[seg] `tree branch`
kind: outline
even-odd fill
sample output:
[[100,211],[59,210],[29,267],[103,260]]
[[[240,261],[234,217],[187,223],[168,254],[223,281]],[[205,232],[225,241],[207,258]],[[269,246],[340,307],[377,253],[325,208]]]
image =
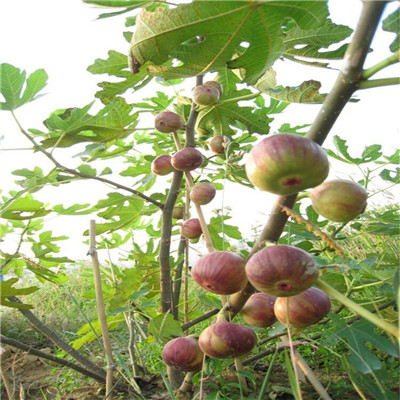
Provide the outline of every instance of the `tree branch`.
[[33,145],[33,149],[40,152],[48,158],[56,167],[65,172],[78,177],[85,179],[89,179],[99,181],[108,184],[117,188],[124,190],[141,198],[153,204],[162,209],[164,205],[148,196],[134,189],[110,180],[102,177],[89,175],[67,167],[63,165],[55,159],[53,155],[45,150],[39,145],[36,142],[22,127],[15,115],[14,111],[11,111],[12,115],[18,126],[21,132]]

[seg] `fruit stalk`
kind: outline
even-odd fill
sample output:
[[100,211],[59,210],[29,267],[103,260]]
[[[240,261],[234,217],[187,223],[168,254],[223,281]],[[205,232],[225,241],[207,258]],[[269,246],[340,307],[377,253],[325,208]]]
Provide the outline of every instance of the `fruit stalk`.
[[328,295],[341,303],[348,308],[354,312],[385,331],[389,334],[397,338],[400,338],[399,331],[396,326],[380,318],[363,307],[353,301],[339,292],[328,284],[320,279],[317,279],[316,285],[321,289]]

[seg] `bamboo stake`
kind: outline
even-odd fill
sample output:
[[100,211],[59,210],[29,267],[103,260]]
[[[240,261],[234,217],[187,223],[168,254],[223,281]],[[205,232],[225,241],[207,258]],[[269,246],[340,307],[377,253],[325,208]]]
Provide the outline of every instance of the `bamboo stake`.
[[91,256],[93,269],[95,287],[97,308],[98,316],[102,333],[103,343],[106,355],[107,363],[106,386],[106,398],[109,400],[113,400],[112,387],[113,389],[113,374],[114,364],[110,339],[107,325],[105,309],[103,297],[98,256],[96,248],[96,224],[94,220],[90,220],[90,226],[89,233],[90,237],[88,254]]

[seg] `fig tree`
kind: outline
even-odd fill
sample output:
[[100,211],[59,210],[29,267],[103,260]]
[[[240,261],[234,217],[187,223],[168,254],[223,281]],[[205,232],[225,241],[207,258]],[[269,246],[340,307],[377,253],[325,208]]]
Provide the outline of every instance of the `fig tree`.
[[296,193],[305,189],[317,186],[325,180],[329,172],[329,164],[327,156],[323,149],[315,142],[307,138],[294,134],[277,134],[269,136],[258,143],[251,150],[246,165],[246,169],[247,177],[253,185],[261,190],[280,195],[288,195]]
[[347,222],[355,218],[365,210],[367,203],[368,194],[364,187],[355,182],[347,180],[338,179],[336,180],[327,181],[314,188],[310,195],[312,202],[312,206],[317,213],[332,221],[339,222]]
[[219,90],[215,87],[210,85],[198,85],[193,89],[192,94],[193,101],[198,105],[208,106],[214,104],[219,100],[220,94]]
[[180,337],[170,340],[164,347],[162,351],[162,358],[165,364],[186,372],[197,371],[201,369],[204,355],[200,348],[196,339],[190,335],[186,337]]
[[169,111],[165,111],[157,115],[155,119],[155,127],[159,132],[164,133],[171,133],[181,129],[184,127],[183,121],[179,115],[173,112]]
[[230,140],[227,136],[223,135],[216,135],[210,140],[209,145],[209,147],[211,151],[215,154],[221,155],[224,154],[226,149],[230,142]]
[[223,359],[240,357],[250,354],[255,345],[257,340],[255,333],[251,328],[230,322],[217,322],[204,329],[199,337],[199,345],[201,350],[208,356],[212,358]]
[[151,169],[153,173],[153,174],[162,176],[167,175],[173,171],[174,169],[171,163],[171,156],[169,155],[160,155],[154,159],[151,165]]
[[272,325],[277,321],[276,317],[274,313],[274,304],[277,297],[270,296],[264,293],[259,292],[251,295],[245,304],[241,311],[241,315],[245,321],[250,325],[258,327],[267,327]]
[[193,202],[194,203],[200,205],[205,205],[211,202],[215,196],[216,195],[216,191],[215,186],[210,183],[206,182],[200,182],[193,186],[190,192],[190,198]]
[[174,168],[180,171],[191,171],[201,166],[203,162],[203,157],[201,153],[196,149],[192,147],[187,147],[180,150],[174,154],[171,158],[171,163]]
[[181,230],[181,235],[189,239],[195,239],[200,237],[202,233],[202,230],[199,219],[195,218],[191,218],[186,220],[182,223]]
[[304,328],[314,324],[320,320],[330,311],[331,303],[328,295],[320,289],[312,287],[295,296],[285,297],[278,297],[275,302],[274,311],[277,318],[282,324],[295,328]]
[[243,258],[237,254],[225,251],[214,251],[203,256],[195,262],[191,271],[191,275],[194,281],[200,286],[206,290],[217,294],[226,295],[234,293],[240,290],[246,285],[247,281],[245,270],[245,262]]
[[272,296],[280,297],[293,296],[311,287],[319,277],[319,269],[311,255],[299,248],[287,245],[273,245],[264,248],[253,255],[247,262],[245,268],[248,280],[258,290]]

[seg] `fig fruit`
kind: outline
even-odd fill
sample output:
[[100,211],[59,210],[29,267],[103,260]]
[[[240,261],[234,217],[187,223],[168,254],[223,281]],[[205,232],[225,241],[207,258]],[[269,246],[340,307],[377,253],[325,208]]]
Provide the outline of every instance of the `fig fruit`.
[[195,239],[200,237],[202,233],[202,230],[199,219],[195,218],[191,218],[186,220],[182,223],[181,230],[181,235],[189,239]]
[[180,171],[191,171],[201,166],[203,162],[203,157],[201,153],[196,149],[192,147],[187,147],[180,150],[171,157],[171,163],[174,168]]
[[162,351],[162,358],[165,364],[186,372],[197,371],[201,369],[204,355],[200,348],[196,339],[190,335],[186,337],[180,337],[170,340],[164,347]]
[[210,85],[198,85],[193,89],[192,93],[192,97],[195,104],[200,105],[207,106],[215,104],[219,99],[220,98],[220,94],[219,89],[215,87]]
[[293,296],[311,287],[319,277],[319,269],[311,255],[299,248],[287,245],[273,245],[264,248],[253,255],[247,262],[245,268],[248,280],[257,290],[272,296],[280,297]]
[[263,328],[268,327],[274,324],[277,320],[274,311],[274,305],[276,297],[268,295],[264,293],[253,293],[249,298],[245,304],[241,311],[241,315],[246,323],[250,325]]
[[215,186],[210,183],[206,182],[200,182],[193,186],[190,192],[190,198],[193,202],[194,203],[200,205],[205,205],[211,202],[215,196],[216,195],[216,191]]
[[184,213],[184,207],[179,205],[175,206],[174,205],[172,212],[172,218],[177,219],[183,219]]
[[247,281],[245,270],[245,262],[243,258],[237,254],[225,251],[214,251],[203,256],[195,262],[191,271],[191,275],[194,281],[200,286],[206,290],[217,294],[226,295],[234,293],[240,290],[246,285]]
[[320,289],[312,287],[299,294],[289,297],[278,297],[275,302],[274,311],[277,318],[282,324],[295,328],[304,328],[314,324],[320,320],[330,311],[331,303],[328,295]]
[[157,115],[155,119],[155,127],[159,132],[164,133],[171,133],[181,129],[184,127],[183,121],[179,115],[173,112],[169,111],[165,111]]
[[317,186],[325,180],[329,172],[329,164],[327,156],[324,150],[315,142],[307,138],[294,134],[277,134],[269,136],[258,143],[251,150],[245,167],[248,178],[253,185],[261,190],[280,195],[288,195],[296,193],[305,189]]
[[215,87],[218,91],[220,96],[224,95],[223,94],[223,88],[221,84],[219,82],[215,81],[207,81],[202,84],[205,86],[210,86]]
[[151,169],[153,173],[153,174],[162,176],[167,175],[173,171],[174,169],[171,163],[171,156],[169,155],[160,155],[154,159],[151,165]]
[[230,140],[227,136],[223,135],[216,135],[210,140],[209,145],[209,147],[211,151],[215,154],[221,155],[224,154],[226,149],[230,142]]
[[251,328],[229,322],[216,322],[203,330],[199,337],[199,347],[208,357],[220,359],[241,357],[250,354],[256,343],[257,339],[255,333]]
[[314,188],[310,195],[312,202],[312,206],[316,212],[329,220],[337,222],[347,222],[355,218],[365,210],[367,203],[368,194],[364,187],[353,181],[337,179],[336,180],[327,181]]

